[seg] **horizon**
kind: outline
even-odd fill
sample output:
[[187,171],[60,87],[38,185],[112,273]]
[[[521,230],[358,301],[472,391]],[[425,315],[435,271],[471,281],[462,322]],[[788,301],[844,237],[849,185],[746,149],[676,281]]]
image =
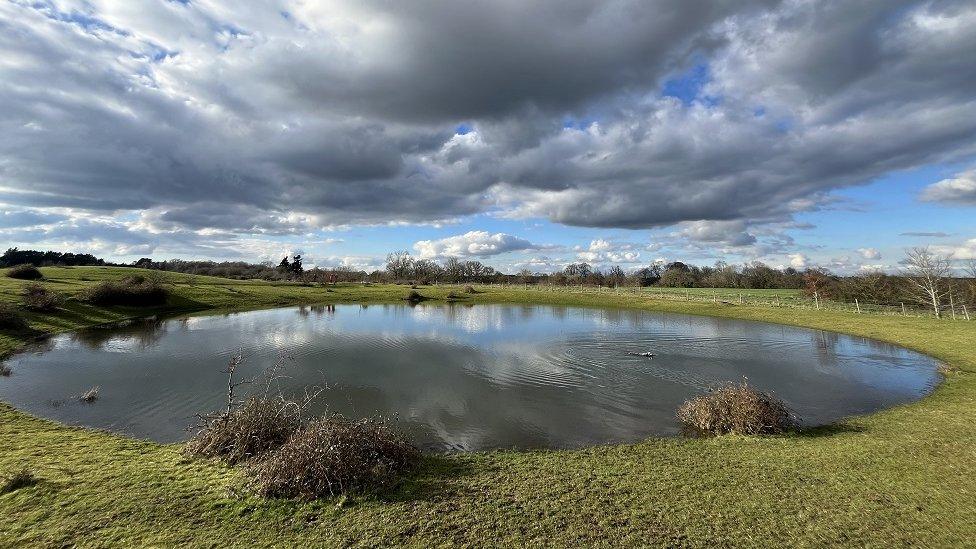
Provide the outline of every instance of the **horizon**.
[[478,260],[505,273],[557,271],[582,261],[604,270],[616,264],[629,272],[651,264],[677,261],[697,265],[759,261],[778,268],[823,267],[841,275],[876,270],[896,272],[907,248],[925,246],[961,265],[976,257],[976,98],[976,6],[965,2],[872,2],[820,5],[801,2],[751,2],[697,6],[682,2],[436,5],[365,2],[269,2],[258,5],[155,1],[132,3],[62,0],[0,4],[0,125],[0,237],[8,248],[87,252],[112,262],[130,263],[140,258],[262,262],[300,253],[310,266],[381,270],[388,252],[407,249],[416,258]]

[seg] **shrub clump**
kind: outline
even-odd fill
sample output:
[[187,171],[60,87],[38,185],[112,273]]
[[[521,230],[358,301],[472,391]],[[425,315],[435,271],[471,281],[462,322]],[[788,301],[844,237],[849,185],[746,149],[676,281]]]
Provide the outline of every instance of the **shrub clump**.
[[258,492],[265,497],[290,497],[308,500],[323,497],[385,490],[398,483],[402,477],[416,466],[419,458],[419,451],[384,423],[370,419],[350,421],[339,416],[328,416],[312,421],[293,434],[286,443],[254,467],[255,482]]
[[44,277],[37,267],[31,264],[20,264],[10,268],[7,273],[7,277],[12,278],[26,280],[36,280]]
[[126,277],[118,281],[106,281],[84,291],[81,295],[81,299],[90,303],[101,306],[151,306],[164,304],[168,296],[168,291],[159,281],[137,276]]
[[405,300],[411,303],[418,303],[427,300],[428,298],[417,291],[413,290],[413,291],[409,292],[405,298]]
[[477,293],[476,289],[472,286],[467,284],[464,288],[464,292],[467,293],[474,294],[472,293]]
[[200,457],[218,457],[231,464],[253,459],[281,446],[301,425],[300,408],[293,403],[277,399],[252,397],[239,406],[228,412],[224,412],[206,420],[203,426],[187,443],[183,450],[186,455]]
[[26,285],[22,292],[22,301],[24,308],[35,311],[44,312],[51,311],[57,308],[60,301],[59,295],[49,290],[40,284],[34,283]]
[[26,321],[21,313],[13,307],[8,304],[0,303],[0,329],[17,330],[22,330],[27,328],[28,326]]
[[8,476],[5,476],[0,486],[0,494],[5,494],[23,488],[35,485],[40,481],[29,469],[22,469]]
[[690,399],[680,406],[677,412],[677,417],[687,428],[701,433],[754,435],[775,434],[783,433],[795,427],[794,417],[782,401],[766,393],[753,389],[745,381],[741,384],[730,384],[712,391],[706,395]]

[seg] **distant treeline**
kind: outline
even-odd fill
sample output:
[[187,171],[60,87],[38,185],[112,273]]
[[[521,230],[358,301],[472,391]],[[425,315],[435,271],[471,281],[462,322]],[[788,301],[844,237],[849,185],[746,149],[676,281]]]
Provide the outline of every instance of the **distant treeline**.
[[9,248],[0,258],[0,267],[10,267],[15,265],[30,264],[37,266],[90,266],[107,265],[105,261],[90,254],[78,254],[67,252],[24,250],[16,248]]
[[[384,282],[422,284],[445,283],[487,283],[571,286],[705,288],[776,289],[798,289],[815,299],[897,306],[906,302],[924,306],[937,314],[944,309],[953,311],[965,304],[969,312],[976,309],[976,260],[970,261],[963,276],[954,271],[948,258],[935,255],[926,248],[909,249],[901,270],[896,275],[875,271],[849,275],[837,275],[821,268],[775,268],[758,261],[737,265],[719,262],[712,266],[691,265],[679,261],[663,264],[654,264],[627,272],[617,265],[601,270],[584,262],[571,264],[554,273],[532,272],[526,268],[515,274],[505,274],[479,261],[449,258],[439,263],[430,259],[414,258],[406,250],[388,254],[385,267],[369,272],[342,266],[305,269],[301,255],[285,257],[279,262],[262,263],[140,259],[129,266],[192,274],[238,279],[290,280],[311,283],[354,282]],[[92,255],[49,251],[45,252],[10,248],[0,258],[0,266],[5,267],[27,263],[39,266],[62,265],[111,265]]]

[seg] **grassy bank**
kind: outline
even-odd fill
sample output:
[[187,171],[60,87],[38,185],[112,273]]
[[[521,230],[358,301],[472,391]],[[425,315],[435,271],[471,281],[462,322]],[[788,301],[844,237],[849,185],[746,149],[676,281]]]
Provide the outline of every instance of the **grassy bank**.
[[[141,442],[37,419],[0,404],[0,476],[28,467],[41,481],[0,496],[0,546],[35,545],[335,545],[430,544],[513,545],[879,545],[963,546],[976,532],[976,323],[655,299],[649,296],[487,289],[462,297],[465,302],[504,302],[627,307],[768,321],[840,331],[890,341],[928,353],[957,368],[933,395],[920,402],[795,436],[694,439],[652,439],[639,444],[554,452],[501,452],[425,457],[420,474],[386,497],[343,502],[327,501],[306,504],[263,500],[234,491],[240,481],[234,469],[181,458],[178,446]],[[386,302],[401,300],[407,288],[391,286],[329,288],[165,274],[174,292],[167,306],[148,311],[159,314],[272,307],[299,303]],[[0,335],[0,352],[8,353],[32,337],[146,313],[126,308],[100,309],[69,299],[58,312],[28,314],[31,330]],[[116,279],[134,270],[103,268],[44,268],[45,286],[72,295],[101,280]],[[23,282],[0,277],[0,301],[16,301]],[[443,299],[451,288],[421,288],[422,294]]]

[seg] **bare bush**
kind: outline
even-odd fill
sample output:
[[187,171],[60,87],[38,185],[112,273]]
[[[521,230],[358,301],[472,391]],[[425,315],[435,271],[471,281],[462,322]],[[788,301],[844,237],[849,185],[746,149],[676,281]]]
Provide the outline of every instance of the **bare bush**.
[[706,395],[690,399],[680,406],[677,412],[677,419],[688,428],[702,433],[756,435],[783,433],[795,427],[795,420],[785,404],[780,400],[766,393],[753,389],[745,382],[739,384],[730,384],[712,391]]
[[299,430],[282,446],[254,467],[255,481],[258,490],[264,497],[293,497],[307,500],[344,494],[382,491],[396,485],[418,462],[419,451],[384,423],[369,419],[350,421],[336,415],[314,420]]
[[301,426],[301,416],[298,407],[280,399],[251,397],[240,406],[209,419],[187,443],[184,449],[186,455],[200,457],[218,457],[231,464],[253,459],[281,446]]
[[103,282],[82,292],[81,299],[90,303],[101,306],[152,306],[165,304],[169,293],[158,279],[142,277],[138,276],[126,277],[119,281],[109,281]]
[[47,312],[56,309],[60,302],[60,296],[41,285],[42,284],[33,283],[25,286],[22,292],[22,301],[23,307],[29,310],[41,312]]
[[427,300],[428,298],[417,291],[413,290],[407,294],[407,295],[404,299],[411,303],[418,303]]
[[272,397],[272,389],[283,376],[281,372],[288,357],[283,353],[264,373],[266,381],[263,397],[252,396],[242,400],[237,395],[240,387],[254,383],[258,378],[236,378],[237,371],[245,361],[243,348],[229,360],[227,368],[222,371],[227,374],[225,407],[223,411],[201,417],[201,423],[197,431],[183,449],[187,456],[206,457],[218,457],[231,464],[254,459],[280,446],[302,425],[304,410],[322,389],[306,390],[304,401],[300,402],[286,399],[279,389]]
[[467,284],[464,288],[464,292],[472,294],[477,293],[476,289],[472,286]]
[[5,303],[0,303],[0,329],[15,330],[21,330],[26,329],[28,325],[22,314],[13,307]]
[[0,364],[0,377],[8,377],[12,374],[12,370],[8,365],[4,364]]
[[37,267],[31,264],[21,264],[11,267],[8,271],[6,277],[25,280],[36,280],[44,277]]
[[100,386],[93,386],[79,397],[79,400],[83,402],[90,403],[94,402],[99,399]]

